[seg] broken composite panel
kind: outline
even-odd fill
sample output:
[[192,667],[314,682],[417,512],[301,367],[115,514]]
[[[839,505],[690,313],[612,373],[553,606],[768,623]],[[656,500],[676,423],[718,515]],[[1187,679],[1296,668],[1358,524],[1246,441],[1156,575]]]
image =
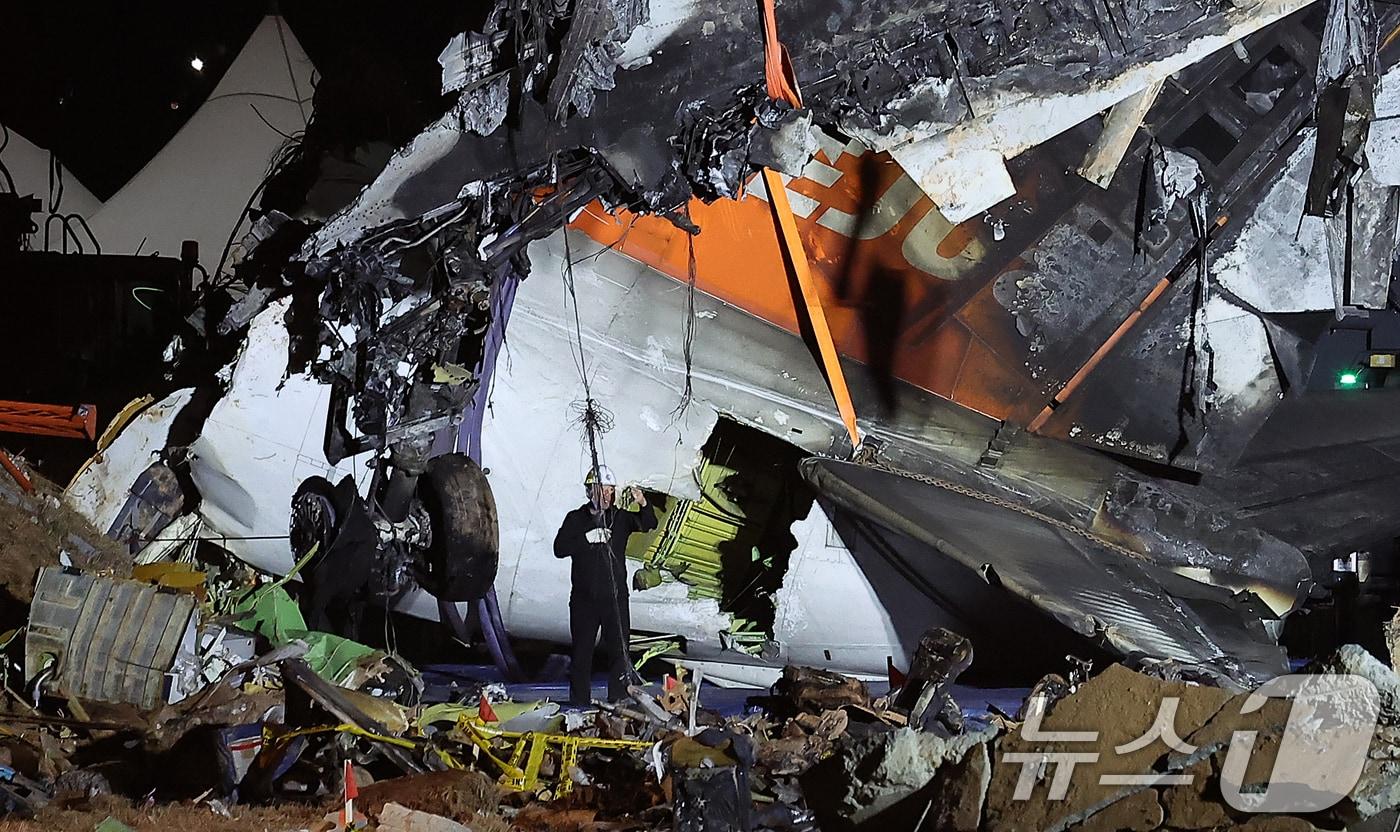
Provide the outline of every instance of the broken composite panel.
[[[1350,607],[1377,607],[1400,526],[1400,423],[1396,419],[1400,318],[1391,281],[1400,211],[1400,10],[1359,0],[976,0],[966,3],[812,0],[498,0],[423,54],[441,66],[441,97],[397,149],[355,147],[333,127],[367,121],[359,106],[322,93],[271,165],[202,286],[186,286],[172,258],[108,261],[121,292],[142,268],[166,289],[134,349],[179,333],[127,380],[151,395],[105,385],[97,412],[110,423],[59,500],[0,485],[0,520],[42,559],[3,558],[2,588],[28,606],[0,768],[0,812],[93,804],[144,818],[146,795],[193,799],[192,808],[244,828],[547,829],[590,825],[690,829],[1338,829],[1400,808],[1400,677],[1350,638],[1400,645],[1400,624],[1364,633]],[[637,485],[660,520],[626,549],[632,662],[663,681],[634,683],[620,700],[567,709],[514,646],[569,642],[569,572],[549,544],[600,462],[616,473],[625,511]],[[1259,686],[1296,681],[1363,691],[1329,714],[1259,696]],[[485,647],[497,669],[440,665],[448,638]],[[1336,729],[1373,726],[1342,762]],[[1256,810],[1289,789],[1298,801],[1266,816]],[[309,816],[263,818],[254,802]]]
[[[1357,3],[998,4],[778,3],[768,37],[787,48],[801,109],[766,95],[760,5],[654,2],[495,9],[441,49],[442,90],[455,102],[395,154],[355,199],[325,217],[292,206],[263,213],[233,259],[244,290],[215,328],[237,345],[201,395],[179,391],[135,421],[69,491],[100,527],[111,527],[149,451],[176,452],[188,528],[254,566],[281,575],[320,541],[319,560],[389,576],[358,599],[453,621],[473,604],[503,634],[567,641],[566,588],[546,544],[597,459],[663,504],[661,528],[629,550],[637,656],[663,656],[735,683],[768,684],[788,661],[877,678],[931,626],[946,625],[1015,656],[1027,651],[1016,629],[1049,618],[1072,649],[1175,664],[1222,683],[1245,684],[1283,672],[1278,632],[1340,547],[1296,520],[1310,506],[1358,539],[1380,540],[1397,525],[1391,514],[1340,508],[1358,480],[1392,477],[1384,429],[1366,438],[1371,468],[1356,476],[1330,456],[1343,437],[1284,435],[1268,426],[1316,417],[1329,370],[1310,358],[1334,333],[1308,314],[1348,318],[1382,359],[1395,217],[1387,116],[1393,94],[1378,41],[1394,14]],[[785,203],[818,291],[795,295],[779,230]],[[805,338],[820,311],[841,360],[817,362]],[[843,428],[830,392],[848,385],[860,430]],[[140,515],[147,538],[174,514]],[[442,491],[444,461],[467,473]]]

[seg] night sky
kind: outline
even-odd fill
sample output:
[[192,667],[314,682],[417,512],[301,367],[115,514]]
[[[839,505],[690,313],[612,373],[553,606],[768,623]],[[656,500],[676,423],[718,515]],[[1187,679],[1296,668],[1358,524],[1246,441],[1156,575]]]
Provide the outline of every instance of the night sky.
[[[68,170],[100,199],[108,199],[170,139],[209,94],[263,16],[278,5],[265,2],[144,0],[139,3],[28,3],[0,1],[0,120],[38,145],[55,151]],[[416,2],[295,0],[281,4],[284,21],[323,76],[359,92],[359,119],[405,119],[418,103],[430,109],[439,97],[437,56],[451,35],[478,24],[490,3],[469,0]],[[411,125],[396,125],[390,135],[411,131]],[[201,73],[190,66],[195,56],[205,63]]]

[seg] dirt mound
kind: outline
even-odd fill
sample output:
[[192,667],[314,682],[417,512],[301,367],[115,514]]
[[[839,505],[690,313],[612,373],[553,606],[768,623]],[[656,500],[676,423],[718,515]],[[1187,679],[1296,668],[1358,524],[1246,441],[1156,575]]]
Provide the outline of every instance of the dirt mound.
[[[35,487],[34,493],[23,493],[7,475],[0,471],[0,607],[9,607],[15,602],[27,605],[32,599],[37,571],[44,566],[59,565],[61,553],[66,551],[75,566],[94,571],[105,571],[124,576],[130,573],[131,559],[117,543],[108,539],[62,500],[62,489],[30,471],[29,475]],[[12,617],[11,610],[3,609],[5,621]]]
[[444,816],[465,823],[471,823],[480,815],[492,815],[499,804],[499,789],[492,779],[478,771],[441,771],[380,781],[361,788],[358,804],[371,816],[376,816],[386,803],[396,803],[416,810]]
[[166,804],[145,808],[120,797],[102,796],[88,801],[80,808],[67,809],[48,807],[38,812],[34,818],[26,820],[7,818],[0,821],[0,832],[92,832],[106,817],[111,817],[140,832],[144,830],[179,830],[183,832],[248,832],[252,830],[281,830],[310,829],[319,825],[329,809],[325,806],[292,803],[273,806],[228,806],[231,818],[218,814],[207,804]]

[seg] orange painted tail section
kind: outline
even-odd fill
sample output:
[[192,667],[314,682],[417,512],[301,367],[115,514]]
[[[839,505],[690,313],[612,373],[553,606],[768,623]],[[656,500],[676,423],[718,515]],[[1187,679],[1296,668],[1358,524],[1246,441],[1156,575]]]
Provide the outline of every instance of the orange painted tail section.
[[[865,152],[855,143],[844,146],[828,139],[800,178],[781,177],[810,266],[814,286],[839,354],[867,364],[875,378],[899,379],[993,417],[1030,419],[1044,404],[1046,395],[1024,369],[1025,339],[1017,332],[1014,318],[993,296],[995,278],[1012,267],[1025,238],[995,245],[989,225],[979,217],[955,226],[946,221],[913,181],[886,155]],[[701,230],[694,240],[697,288],[793,334],[801,333],[779,236],[775,230],[765,177],[755,176],[742,200],[691,201],[688,216]],[[619,211],[612,215],[595,203],[573,220],[574,228],[676,280],[688,280],[689,236],[665,219]],[[1037,179],[1020,183],[1030,200],[1036,200]]]

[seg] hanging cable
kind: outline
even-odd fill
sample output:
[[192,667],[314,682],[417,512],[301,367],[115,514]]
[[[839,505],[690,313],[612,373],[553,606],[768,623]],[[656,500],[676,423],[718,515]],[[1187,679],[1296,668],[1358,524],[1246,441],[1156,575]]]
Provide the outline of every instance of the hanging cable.
[[276,24],[286,65],[296,102],[302,117],[304,129],[309,126],[309,120],[305,110],[303,101],[292,65],[283,26],[282,18],[274,14],[273,18]]
[[696,323],[696,301],[697,267],[693,234],[687,232],[687,297],[683,335],[683,356],[685,367],[684,387],[678,405],[673,411],[673,415],[677,420],[687,411],[693,400],[693,346]]
[[309,97],[301,100],[288,96],[262,92],[243,91],[226,93],[204,99],[206,104],[215,101],[227,98],[236,97],[252,97],[265,98],[299,104],[308,103],[313,99]]
[[[65,191],[63,164],[51,150],[49,156],[48,175],[49,179],[48,214],[44,228],[44,248],[49,250],[49,230],[51,221],[58,220],[62,230],[61,245],[63,253],[68,253],[68,246],[70,239],[76,247],[79,254],[86,253],[86,247],[72,224],[76,221],[92,244],[95,254],[101,254],[101,246],[87,222],[77,211],[65,215],[60,212]],[[9,144],[8,130],[5,130],[5,144]],[[13,192],[13,181],[9,182]],[[4,172],[8,180],[8,171]],[[2,151],[4,145],[0,145]]]
[[[17,194],[16,186],[13,178],[8,168],[4,165],[3,160],[0,160],[0,176],[3,176],[8,188],[8,192]],[[10,141],[10,130],[2,123],[0,123],[0,131],[3,131],[3,143],[0,143],[0,156],[2,156]]]
[[52,215],[57,213],[62,201],[64,190],[62,167],[54,153],[50,150],[49,157],[49,184],[48,213]]
[[290,141],[294,139],[293,135],[287,133],[280,129],[270,122],[254,104],[250,103],[249,106],[258,118],[266,126],[286,140]]
[[299,133],[283,143],[273,157],[263,178],[249,196],[235,223],[231,229],[213,275],[213,283],[207,283],[199,304],[203,303],[216,291],[232,284],[236,277],[232,273],[225,279],[223,268],[227,261],[238,232],[242,226],[253,205],[268,185],[291,161],[300,150],[304,134]]
[[[610,431],[614,425],[612,414],[598,404],[592,395],[583,343],[572,255],[567,226],[568,216],[564,211],[560,213],[560,227],[564,242],[563,277],[573,310],[575,345],[577,349],[575,358],[584,391],[584,401],[571,404],[575,419],[584,429],[592,471],[601,472],[602,456],[600,449],[601,435]],[[619,595],[613,573],[615,560],[622,556],[625,575],[625,553],[614,552],[610,538],[602,545],[608,554],[606,583],[609,588],[610,604],[616,630],[621,664],[625,670],[626,680],[631,684],[641,685],[644,681],[628,659],[630,629],[623,626],[622,599]],[[593,514],[599,529],[611,530],[617,509],[615,492],[613,505],[602,512]],[[558,158],[554,160],[556,193],[563,191],[563,185],[558,172]]]

